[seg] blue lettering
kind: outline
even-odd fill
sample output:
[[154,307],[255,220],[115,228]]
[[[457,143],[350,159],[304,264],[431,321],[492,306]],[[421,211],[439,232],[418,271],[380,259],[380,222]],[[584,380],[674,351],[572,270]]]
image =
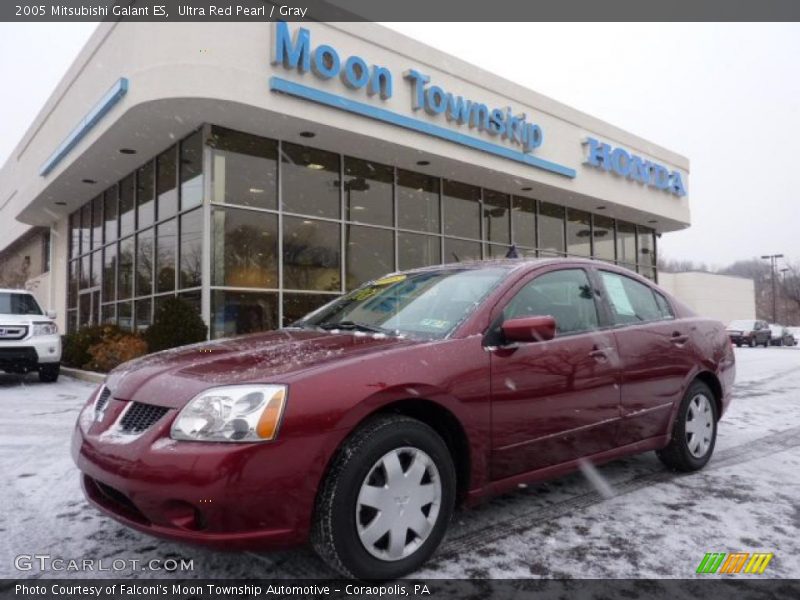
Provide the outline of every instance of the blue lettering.
[[272,64],[281,64],[288,69],[296,69],[302,73],[307,72],[310,68],[310,31],[304,28],[299,28],[295,36],[294,42],[292,42],[292,37],[287,24],[279,20],[276,24],[274,32],[275,36],[275,43],[272,60]]
[[442,114],[447,108],[447,98],[443,90],[437,86],[432,86],[427,89],[425,95],[425,109],[429,114],[434,115]]
[[367,64],[364,60],[357,56],[351,56],[345,63],[344,69],[341,73],[341,79],[346,86],[352,89],[359,89],[365,86],[370,80],[370,76]]
[[523,125],[521,137],[521,142],[525,152],[529,152],[542,145],[543,140],[543,133],[541,127],[537,124],[529,124],[527,123]]
[[462,124],[468,121],[472,103],[460,96],[453,96],[452,94],[448,94],[448,111],[446,115],[448,120],[453,120],[460,124]]
[[424,107],[425,103],[424,94],[424,85],[430,81],[429,77],[415,70],[411,69],[404,73],[404,78],[412,80],[413,91],[412,94],[412,109],[417,110]]
[[623,177],[627,177],[630,172],[630,161],[631,159],[627,152],[621,148],[615,148],[611,154],[611,166],[614,172]]
[[313,58],[312,69],[316,75],[323,79],[329,79],[336,76],[340,70],[340,60],[337,52],[331,46],[325,45],[320,45],[313,51]]
[[472,129],[477,127],[480,130],[484,130],[488,129],[489,119],[489,108],[484,104],[472,103],[469,112],[469,125]]
[[504,119],[504,111],[500,109],[495,109],[491,111],[487,132],[491,135],[505,134],[506,126]]
[[611,148],[608,144],[602,143],[593,138],[587,138],[586,143],[589,147],[586,163],[592,166],[602,168],[607,171],[611,169],[609,162],[609,156]]
[[685,196],[686,192],[683,182],[681,174],[674,170],[671,174],[670,182],[670,186],[672,193],[680,197]]
[[392,80],[391,72],[387,68],[378,66],[373,66],[368,93],[370,95],[378,94],[381,99],[387,99],[391,97],[393,93]]

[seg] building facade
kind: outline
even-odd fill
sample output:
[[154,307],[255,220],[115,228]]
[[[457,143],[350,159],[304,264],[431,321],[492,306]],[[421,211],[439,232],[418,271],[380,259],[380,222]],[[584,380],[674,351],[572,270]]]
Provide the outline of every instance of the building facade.
[[654,280],[658,235],[688,226],[688,161],[683,157],[374,24],[131,23],[101,24],[0,173],[0,188],[8,197],[0,215],[14,223],[0,237],[11,261],[15,244],[33,231],[49,231],[48,304],[69,331],[88,323],[113,322],[130,329],[147,328],[161,299],[177,294],[194,305],[216,337],[279,327],[371,279],[394,270],[505,255],[513,244],[523,256],[578,255],[621,264]]

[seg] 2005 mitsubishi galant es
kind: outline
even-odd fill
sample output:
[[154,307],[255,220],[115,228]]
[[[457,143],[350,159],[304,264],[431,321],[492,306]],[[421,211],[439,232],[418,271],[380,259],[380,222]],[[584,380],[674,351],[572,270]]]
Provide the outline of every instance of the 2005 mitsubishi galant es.
[[283,330],[193,345],[152,355],[121,365],[93,395],[79,417],[72,448],[90,502],[128,526],[159,536],[227,548],[278,548],[309,541],[327,563],[347,577],[389,579],[408,574],[428,559],[440,543],[455,507],[515,488],[520,483],[550,478],[573,470],[582,459],[597,463],[653,449],[668,467],[688,472],[705,466],[713,453],[718,421],[729,402],[735,361],[723,324],[700,317],[647,280],[621,268],[587,260],[543,259],[474,262],[414,270],[375,280],[325,306]]

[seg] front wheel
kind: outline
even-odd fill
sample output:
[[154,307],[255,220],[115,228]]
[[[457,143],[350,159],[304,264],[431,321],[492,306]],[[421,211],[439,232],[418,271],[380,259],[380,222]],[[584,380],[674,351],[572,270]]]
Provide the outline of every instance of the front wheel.
[[695,381],[688,389],[680,405],[669,444],[657,452],[659,459],[668,467],[674,470],[687,472],[701,469],[711,458],[715,445],[717,430],[717,411],[713,393],[707,385],[700,381]]
[[756,347],[756,339],[753,337],[752,339],[751,337],[748,343],[749,347],[754,348],[752,347]]
[[371,420],[353,433],[337,454],[319,493],[311,536],[312,546],[325,562],[344,576],[362,579],[388,580],[401,577],[419,568],[434,552],[443,538],[454,507],[456,492],[455,468],[446,444],[434,430],[422,422],[400,415],[390,415]]

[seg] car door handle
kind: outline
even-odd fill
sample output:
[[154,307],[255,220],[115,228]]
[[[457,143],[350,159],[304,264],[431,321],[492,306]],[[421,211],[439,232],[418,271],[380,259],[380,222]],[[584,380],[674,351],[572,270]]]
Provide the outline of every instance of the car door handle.
[[680,345],[685,344],[688,340],[690,336],[683,334],[678,333],[680,332],[674,332],[670,340],[674,345]]
[[608,347],[600,348],[595,346],[592,350],[588,353],[590,357],[594,358],[599,361],[603,361],[608,359],[608,352],[613,349]]

